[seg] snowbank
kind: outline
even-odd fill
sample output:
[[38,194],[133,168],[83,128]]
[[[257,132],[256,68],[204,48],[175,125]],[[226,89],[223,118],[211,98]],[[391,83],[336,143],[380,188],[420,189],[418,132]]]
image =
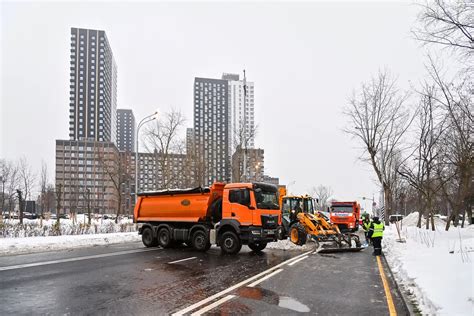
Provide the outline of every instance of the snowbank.
[[290,241],[291,240],[285,239],[287,240],[279,240],[276,242],[272,242],[268,243],[266,248],[269,249],[291,250],[308,251],[315,249],[317,245],[313,242],[312,241],[308,241],[308,243],[302,246],[295,245],[295,244]]
[[395,225],[386,228],[384,240],[384,252],[398,282],[402,284],[409,292],[415,296],[422,314],[439,315],[473,315],[474,306],[472,253],[474,249],[474,224],[463,229],[452,227],[448,232],[444,231],[445,222],[441,220],[436,225],[437,230],[433,231],[415,227],[418,214],[405,217],[401,235],[407,241],[403,243],[397,242],[398,236]]
[[[406,216],[402,221],[402,227],[405,226],[416,226],[418,222],[418,218],[419,214],[418,212],[413,212]],[[446,221],[443,220],[439,218],[435,217],[434,222],[436,227],[440,226],[443,230],[445,225],[446,225]],[[426,223],[426,219],[422,219],[421,228],[425,227]],[[430,226],[431,228],[431,223]]]
[[119,243],[140,241],[141,237],[135,232],[131,232],[127,233],[115,233],[86,235],[68,235],[58,236],[36,237],[12,238],[0,238],[0,255],[6,255],[26,253],[40,252],[52,250],[62,250],[83,247],[88,247],[92,246],[114,244]]
[[2,238],[12,238],[40,236],[74,235],[107,233],[130,232],[136,231],[136,227],[132,220],[122,220],[116,224],[115,221],[107,219],[92,220],[90,225],[80,216],[76,222],[74,222],[70,219],[61,219],[58,227],[56,220],[43,220],[43,224],[41,227],[39,219],[32,220],[24,219],[23,225],[19,225],[19,220],[6,220],[2,223],[0,223],[0,241]]

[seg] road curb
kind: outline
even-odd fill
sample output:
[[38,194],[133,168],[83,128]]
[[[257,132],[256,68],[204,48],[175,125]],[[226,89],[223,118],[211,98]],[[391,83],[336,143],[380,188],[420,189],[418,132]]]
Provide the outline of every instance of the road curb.
[[406,310],[405,311],[409,313],[406,315],[417,315],[414,311],[414,309],[411,303],[409,298],[406,296],[405,292],[401,289],[389,264],[385,256],[385,254],[382,254],[382,258],[385,266],[386,266],[392,280],[395,285],[397,291],[400,293],[401,299],[403,303]]

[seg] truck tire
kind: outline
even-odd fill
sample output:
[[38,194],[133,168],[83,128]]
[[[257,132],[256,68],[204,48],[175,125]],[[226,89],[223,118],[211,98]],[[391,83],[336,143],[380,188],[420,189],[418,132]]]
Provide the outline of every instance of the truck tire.
[[306,244],[307,238],[307,234],[305,229],[301,223],[297,222],[290,227],[290,240],[295,244],[301,246],[305,244]]
[[210,244],[208,235],[202,230],[198,230],[193,233],[191,242],[194,249],[198,251],[206,251],[210,248]]
[[255,243],[250,243],[249,242],[248,247],[255,252],[259,252],[266,248],[267,244],[267,242],[257,242]]
[[142,232],[142,240],[143,244],[147,247],[156,247],[158,244],[158,242],[156,238],[154,238],[152,229],[149,227],[145,227]]
[[161,228],[158,232],[158,243],[161,247],[165,248],[169,248],[173,246],[173,243],[171,237],[170,231],[166,228]]
[[220,242],[221,249],[224,254],[235,254],[239,252],[242,246],[241,242],[237,235],[233,232],[232,231],[228,231],[224,233],[223,232]]

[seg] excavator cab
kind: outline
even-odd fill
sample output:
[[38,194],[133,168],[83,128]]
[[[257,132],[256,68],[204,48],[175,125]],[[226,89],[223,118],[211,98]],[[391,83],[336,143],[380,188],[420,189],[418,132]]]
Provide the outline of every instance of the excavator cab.
[[315,210],[314,203],[314,199],[307,195],[302,196],[283,196],[281,199],[282,223],[283,230],[280,234],[280,239],[285,239],[288,235],[289,230],[291,225],[297,221],[298,221],[297,217],[299,213],[305,213],[314,214]]

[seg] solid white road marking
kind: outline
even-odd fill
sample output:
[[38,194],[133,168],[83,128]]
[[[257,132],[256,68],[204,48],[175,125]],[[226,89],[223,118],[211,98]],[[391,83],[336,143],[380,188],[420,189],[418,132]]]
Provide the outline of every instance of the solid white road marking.
[[191,258],[187,258],[183,259],[170,262],[168,262],[168,264],[172,264],[181,262],[190,260],[198,258],[196,257],[189,257]]
[[304,256],[304,257],[298,259],[288,264],[288,266],[291,266],[295,264],[300,261],[304,260],[304,259],[308,258],[308,256]]
[[235,295],[227,295],[227,296],[205,307],[191,314],[191,316],[198,316],[203,314],[218,306],[235,297]]
[[61,263],[79,261],[92,259],[108,257],[121,255],[135,253],[153,251],[161,249],[162,248],[155,248],[153,249],[144,249],[124,251],[110,253],[102,254],[87,256],[71,258],[40,262],[24,264],[0,267],[0,271],[19,269],[40,266]]
[[209,297],[200,301],[172,314],[174,316],[184,315],[184,314],[196,309],[201,306],[206,304],[234,290],[235,289],[240,287],[252,281],[257,279],[266,274],[275,270],[292,261],[297,259],[310,253],[311,252],[307,252],[302,254],[295,257],[289,259],[277,265],[262,272],[228,288]]
[[266,280],[279,273],[283,271],[283,269],[279,269],[275,271],[256,281],[248,285],[248,287],[253,287],[258,284]]

